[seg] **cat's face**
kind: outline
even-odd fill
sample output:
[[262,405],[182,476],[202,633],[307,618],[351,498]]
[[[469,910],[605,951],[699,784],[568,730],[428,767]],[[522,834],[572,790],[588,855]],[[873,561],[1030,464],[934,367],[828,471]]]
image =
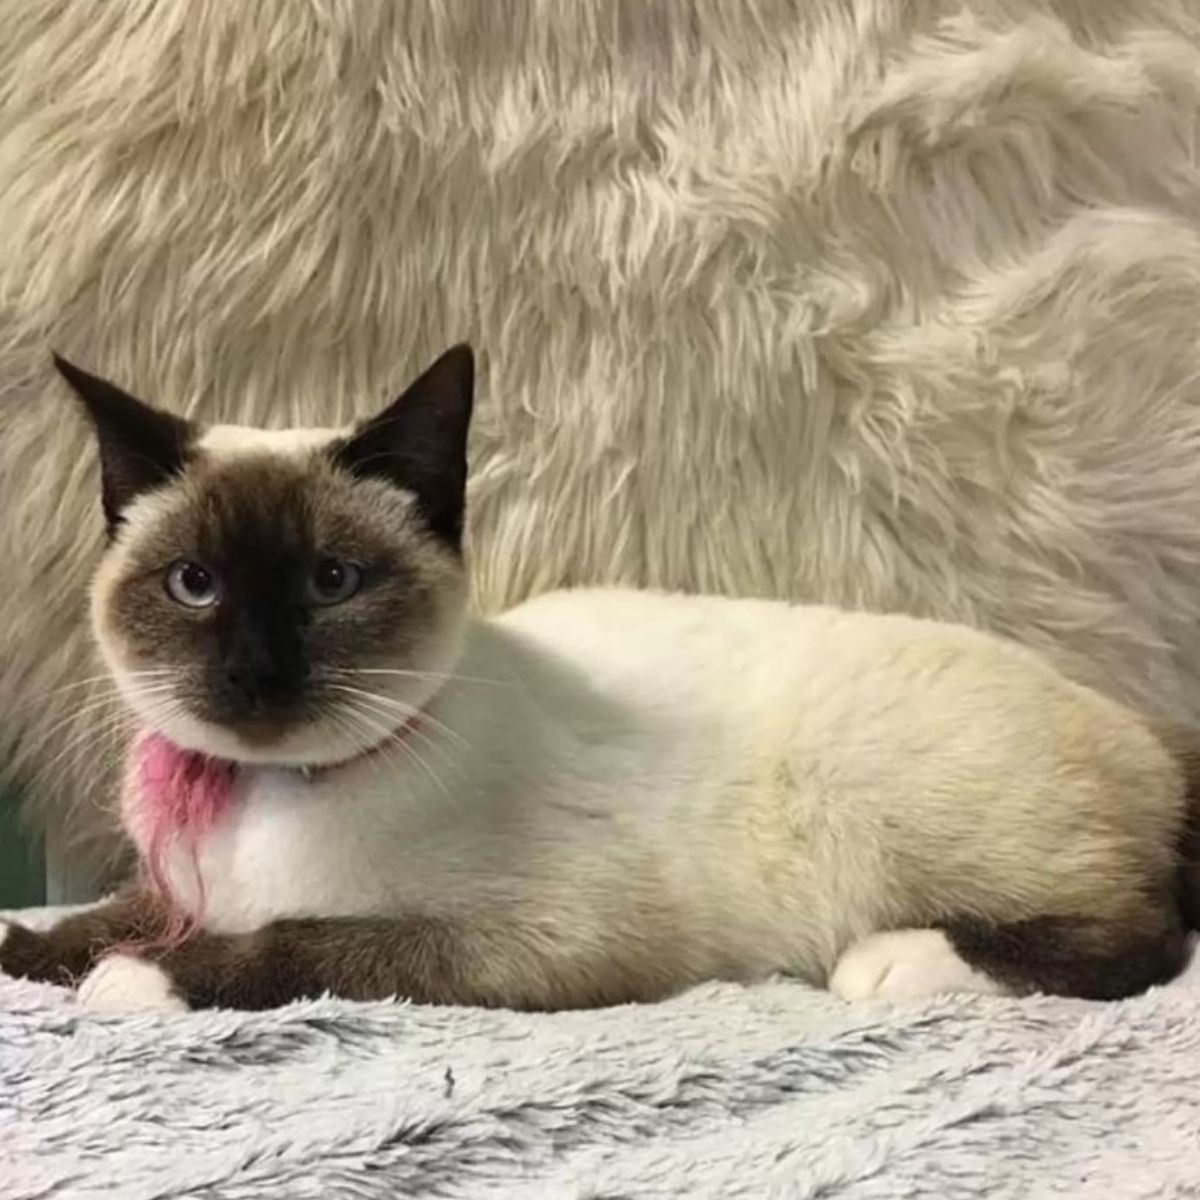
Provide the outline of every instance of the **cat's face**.
[[96,640],[123,696],[145,724],[181,746],[227,759],[297,765],[337,762],[381,743],[424,704],[454,667],[464,622],[466,588],[461,558],[466,437],[472,402],[472,357],[468,348],[449,351],[381,415],[354,430],[275,432],[189,425],[58,359],[58,365],[94,420],[101,452],[103,501],[111,538],[93,584],[92,611]]

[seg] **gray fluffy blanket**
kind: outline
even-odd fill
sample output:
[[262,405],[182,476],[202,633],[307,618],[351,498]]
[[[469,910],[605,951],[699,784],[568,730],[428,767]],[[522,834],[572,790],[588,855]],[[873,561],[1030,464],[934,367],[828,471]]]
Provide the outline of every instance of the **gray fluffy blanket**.
[[4,1199],[197,1196],[226,1199],[432,1196],[516,1200],[547,1198],[734,1197],[1102,1197],[1106,1200],[1200,1195],[1200,964],[1181,980],[1149,995],[1111,1006],[1050,999],[952,998],[910,1006],[848,1005],[794,983],[705,987],[660,1006],[546,1016],[322,1001],[262,1014],[198,1013],[179,1018],[102,1019],[85,1016],[57,989],[0,978],[0,1194]]

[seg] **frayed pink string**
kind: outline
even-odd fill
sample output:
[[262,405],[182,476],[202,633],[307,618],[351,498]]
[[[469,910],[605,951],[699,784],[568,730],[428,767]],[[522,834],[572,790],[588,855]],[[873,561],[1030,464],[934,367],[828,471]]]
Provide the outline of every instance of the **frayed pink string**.
[[[237,764],[180,748],[153,731],[142,736],[135,747],[133,784],[138,791],[136,835],[145,882],[164,904],[168,915],[165,931],[149,946],[143,945],[138,948],[168,950],[178,947],[195,933],[202,921],[205,904],[204,885],[198,862],[198,842],[228,807],[237,770]],[[176,845],[182,846],[190,859],[197,886],[196,906],[187,908],[171,890],[165,859],[170,851]]]

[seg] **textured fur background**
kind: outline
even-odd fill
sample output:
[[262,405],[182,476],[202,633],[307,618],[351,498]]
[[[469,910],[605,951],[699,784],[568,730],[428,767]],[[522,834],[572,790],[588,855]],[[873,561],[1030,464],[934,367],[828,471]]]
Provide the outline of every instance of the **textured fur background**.
[[484,353],[474,460],[472,551],[478,599],[490,609],[551,585],[604,580],[831,600],[966,619],[1049,649],[1071,672],[1150,709],[1188,719],[1200,711],[1200,344],[1200,7],[1188,0],[572,0],[317,0],[172,0],[93,5],[54,0],[0,0],[0,667],[0,747],[57,825],[68,808],[87,832],[106,783],[102,709],[75,718],[90,673],[82,593],[101,539],[93,457],[85,430],[47,368],[50,344],[154,400],[200,418],[283,424],[338,421],[369,410],[451,340],[469,337]]

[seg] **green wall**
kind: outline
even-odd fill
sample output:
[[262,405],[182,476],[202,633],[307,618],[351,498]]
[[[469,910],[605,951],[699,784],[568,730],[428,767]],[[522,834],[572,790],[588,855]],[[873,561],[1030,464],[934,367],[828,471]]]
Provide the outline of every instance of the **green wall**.
[[42,904],[45,895],[44,856],[40,846],[29,837],[19,821],[16,798],[11,791],[0,791],[0,909]]

